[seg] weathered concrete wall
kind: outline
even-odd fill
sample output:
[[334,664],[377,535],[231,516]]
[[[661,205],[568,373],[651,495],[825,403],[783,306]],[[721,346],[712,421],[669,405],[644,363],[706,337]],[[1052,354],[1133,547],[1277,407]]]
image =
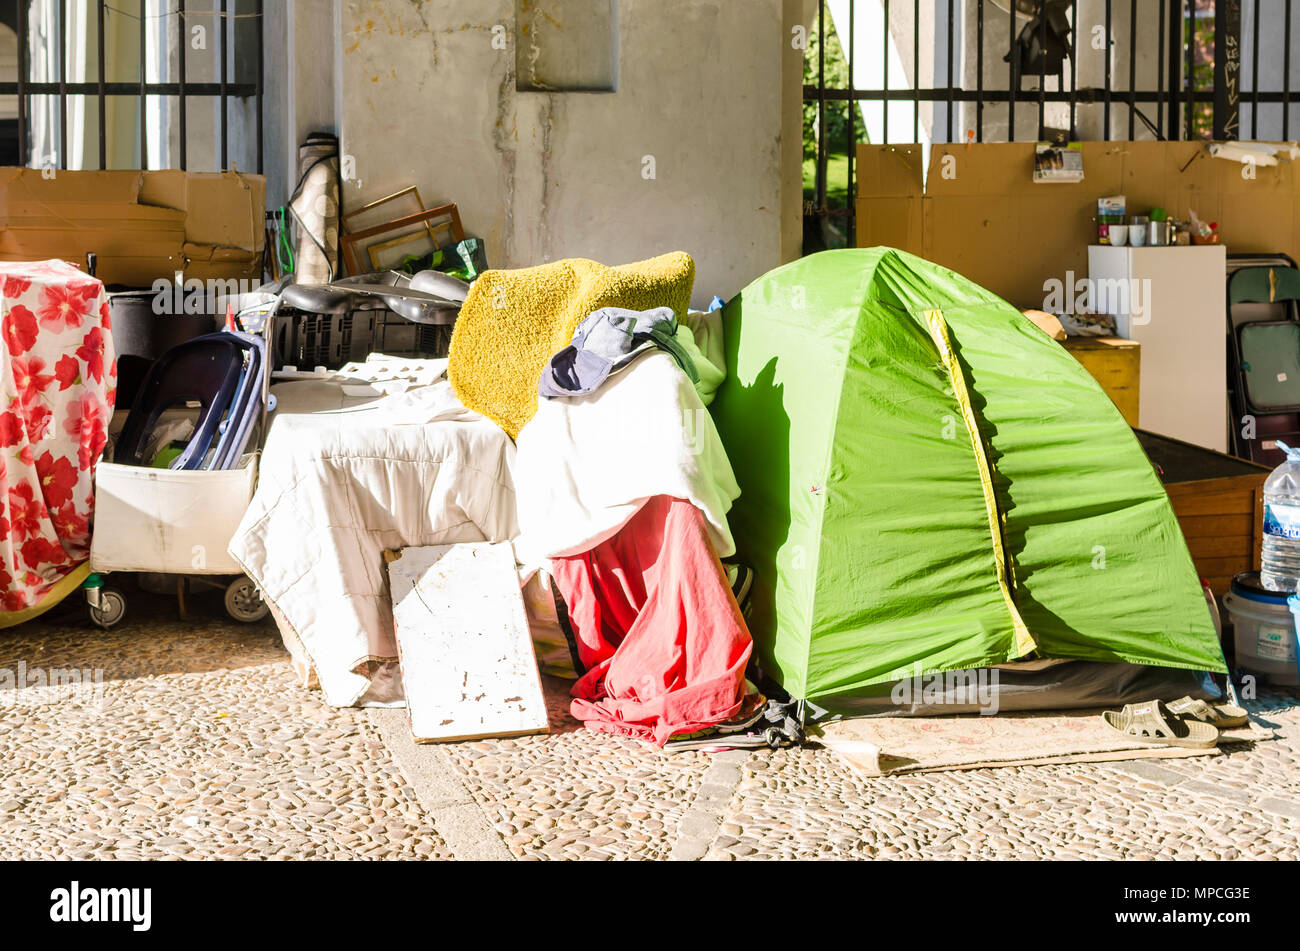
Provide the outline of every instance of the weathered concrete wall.
[[[586,256],[614,265],[681,248],[697,261],[696,304],[716,293],[727,296],[797,252],[798,191],[783,196],[782,179],[797,181],[798,111],[783,74],[800,62],[789,41],[790,0],[626,0],[617,3],[618,74],[615,92],[517,92],[516,41],[516,0],[341,0],[341,131],[344,153],[355,160],[355,178],[346,185],[345,206],[355,207],[410,184],[418,185],[426,202],[457,201],[467,230],[485,237],[495,266],[525,266],[569,256]],[[524,0],[526,7],[546,6],[546,0]],[[552,13],[553,27],[563,30],[564,22]]]
[[274,208],[285,203],[298,178],[298,146],[312,131],[339,134],[341,53],[340,0],[283,0],[266,6],[265,41],[268,52],[265,61],[265,166],[267,177],[267,208]]

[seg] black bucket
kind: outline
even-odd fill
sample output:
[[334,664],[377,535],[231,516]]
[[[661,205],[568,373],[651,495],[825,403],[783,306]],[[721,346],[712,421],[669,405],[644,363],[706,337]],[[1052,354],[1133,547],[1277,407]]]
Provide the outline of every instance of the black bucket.
[[173,346],[218,329],[218,316],[213,314],[191,314],[155,313],[154,303],[160,293],[153,289],[111,291],[108,300],[112,327],[111,334],[117,358],[118,378],[116,406],[121,409],[129,409],[152,363]]

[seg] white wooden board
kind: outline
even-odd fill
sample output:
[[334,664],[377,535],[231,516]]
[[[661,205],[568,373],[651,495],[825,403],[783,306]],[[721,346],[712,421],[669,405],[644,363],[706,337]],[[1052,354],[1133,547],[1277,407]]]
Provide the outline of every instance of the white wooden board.
[[418,743],[547,732],[548,716],[510,543],[497,544],[474,543],[404,549],[388,566],[401,667],[412,731]]

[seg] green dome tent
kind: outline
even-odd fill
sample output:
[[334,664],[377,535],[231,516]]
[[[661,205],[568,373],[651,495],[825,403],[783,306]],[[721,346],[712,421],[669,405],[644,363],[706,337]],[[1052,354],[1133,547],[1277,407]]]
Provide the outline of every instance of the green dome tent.
[[923,674],[988,667],[1026,659],[1057,658],[1223,672],[1223,657],[1200,584],[1165,491],[1122,415],[1079,363],[1011,305],[945,268],[891,248],[821,252],[774,270],[751,284],[728,304],[723,315],[730,373],[712,409],[743,493],[729,517],[740,555],[757,570],[750,624],[760,665],[794,697],[824,703]]

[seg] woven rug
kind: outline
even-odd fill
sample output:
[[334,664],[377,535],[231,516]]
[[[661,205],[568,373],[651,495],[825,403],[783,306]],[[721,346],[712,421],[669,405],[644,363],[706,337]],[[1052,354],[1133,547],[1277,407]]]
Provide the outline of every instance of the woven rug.
[[946,770],[1139,759],[1221,755],[1223,747],[1275,738],[1273,732],[1254,724],[1220,734],[1220,746],[1209,750],[1193,750],[1132,742],[1103,725],[1097,709],[1052,713],[934,718],[905,717],[844,720],[826,723],[813,732],[816,739],[839,755],[858,773],[867,777]]

